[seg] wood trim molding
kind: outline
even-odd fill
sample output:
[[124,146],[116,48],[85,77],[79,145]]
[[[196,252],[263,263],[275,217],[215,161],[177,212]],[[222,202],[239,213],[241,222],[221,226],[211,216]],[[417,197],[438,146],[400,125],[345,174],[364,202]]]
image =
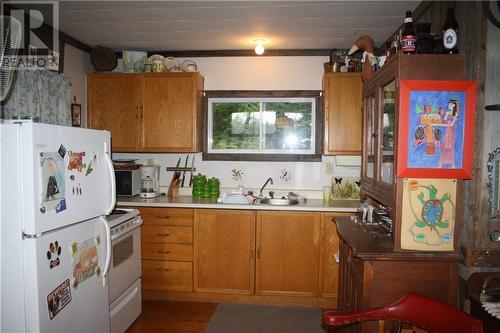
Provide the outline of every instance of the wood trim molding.
[[[320,162],[322,158],[323,144],[322,134],[323,132],[323,94],[321,90],[250,90],[246,91],[234,90],[211,90],[204,92],[204,120],[202,134],[203,132],[202,159],[207,160],[245,161],[278,161],[313,162]],[[301,97],[312,97],[316,99],[315,132],[315,139],[316,145],[314,154],[307,155],[295,154],[236,154],[226,153],[222,154],[208,153],[208,140],[207,136],[208,130],[207,126],[208,122],[208,98],[213,97],[221,98],[238,97],[273,97],[277,98],[282,97],[288,97],[292,98]]]
[[[258,57],[281,56],[329,56],[331,49],[283,49],[277,50],[267,49],[263,55],[259,56],[255,54],[254,50],[207,50],[165,51],[148,51],[148,57],[154,54],[161,55],[165,57],[186,58],[218,57]],[[116,52],[117,58],[122,58],[122,52]]]

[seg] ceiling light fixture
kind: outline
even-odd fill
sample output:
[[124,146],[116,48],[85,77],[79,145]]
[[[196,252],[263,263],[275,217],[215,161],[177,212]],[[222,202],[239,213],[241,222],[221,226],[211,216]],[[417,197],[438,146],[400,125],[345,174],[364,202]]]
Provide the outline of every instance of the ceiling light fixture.
[[264,39],[255,39],[252,41],[256,44],[255,48],[255,52],[257,55],[261,55],[263,54],[265,50],[264,46],[263,44],[267,41]]

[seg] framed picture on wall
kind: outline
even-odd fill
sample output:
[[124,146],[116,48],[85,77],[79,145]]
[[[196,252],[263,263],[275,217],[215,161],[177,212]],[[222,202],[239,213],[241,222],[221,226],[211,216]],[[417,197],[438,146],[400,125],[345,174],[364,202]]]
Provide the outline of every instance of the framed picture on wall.
[[72,126],[75,127],[81,127],[81,105],[79,104],[73,103],[71,104],[71,108]]
[[472,171],[475,119],[476,97],[477,86],[476,81],[430,81],[402,80],[400,86],[398,148],[397,178],[409,177],[432,178],[465,179],[472,179]]

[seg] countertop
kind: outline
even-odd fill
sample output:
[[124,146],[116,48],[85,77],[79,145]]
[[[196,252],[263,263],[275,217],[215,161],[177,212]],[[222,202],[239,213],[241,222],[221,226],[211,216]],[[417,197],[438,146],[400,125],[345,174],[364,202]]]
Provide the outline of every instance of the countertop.
[[138,196],[130,197],[117,197],[117,205],[122,206],[147,207],[160,207],[183,208],[236,209],[248,210],[285,211],[307,211],[330,212],[334,212],[353,213],[358,211],[359,204],[359,200],[332,200],[328,203],[324,203],[322,199],[309,199],[304,203],[300,203],[296,205],[288,206],[277,206],[262,204],[229,204],[217,203],[215,199],[204,199],[194,198],[190,196],[181,196],[174,198],[170,198],[164,195],[151,199],[143,199]]
[[399,260],[403,259],[420,260],[450,260],[455,261],[461,259],[460,253],[439,252],[405,251],[395,251],[394,248],[393,236],[379,225],[368,225],[354,222],[348,217],[337,217],[335,221],[340,238],[348,244],[352,250],[353,256],[361,259],[372,260]]

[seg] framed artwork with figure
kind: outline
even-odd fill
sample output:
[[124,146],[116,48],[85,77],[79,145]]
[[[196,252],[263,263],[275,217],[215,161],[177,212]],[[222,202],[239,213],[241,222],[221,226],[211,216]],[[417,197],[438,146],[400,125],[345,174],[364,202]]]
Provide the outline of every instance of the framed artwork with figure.
[[475,123],[476,95],[477,86],[476,81],[433,81],[401,80],[400,85],[398,149],[397,178],[409,177],[462,179],[472,179],[473,152]]

